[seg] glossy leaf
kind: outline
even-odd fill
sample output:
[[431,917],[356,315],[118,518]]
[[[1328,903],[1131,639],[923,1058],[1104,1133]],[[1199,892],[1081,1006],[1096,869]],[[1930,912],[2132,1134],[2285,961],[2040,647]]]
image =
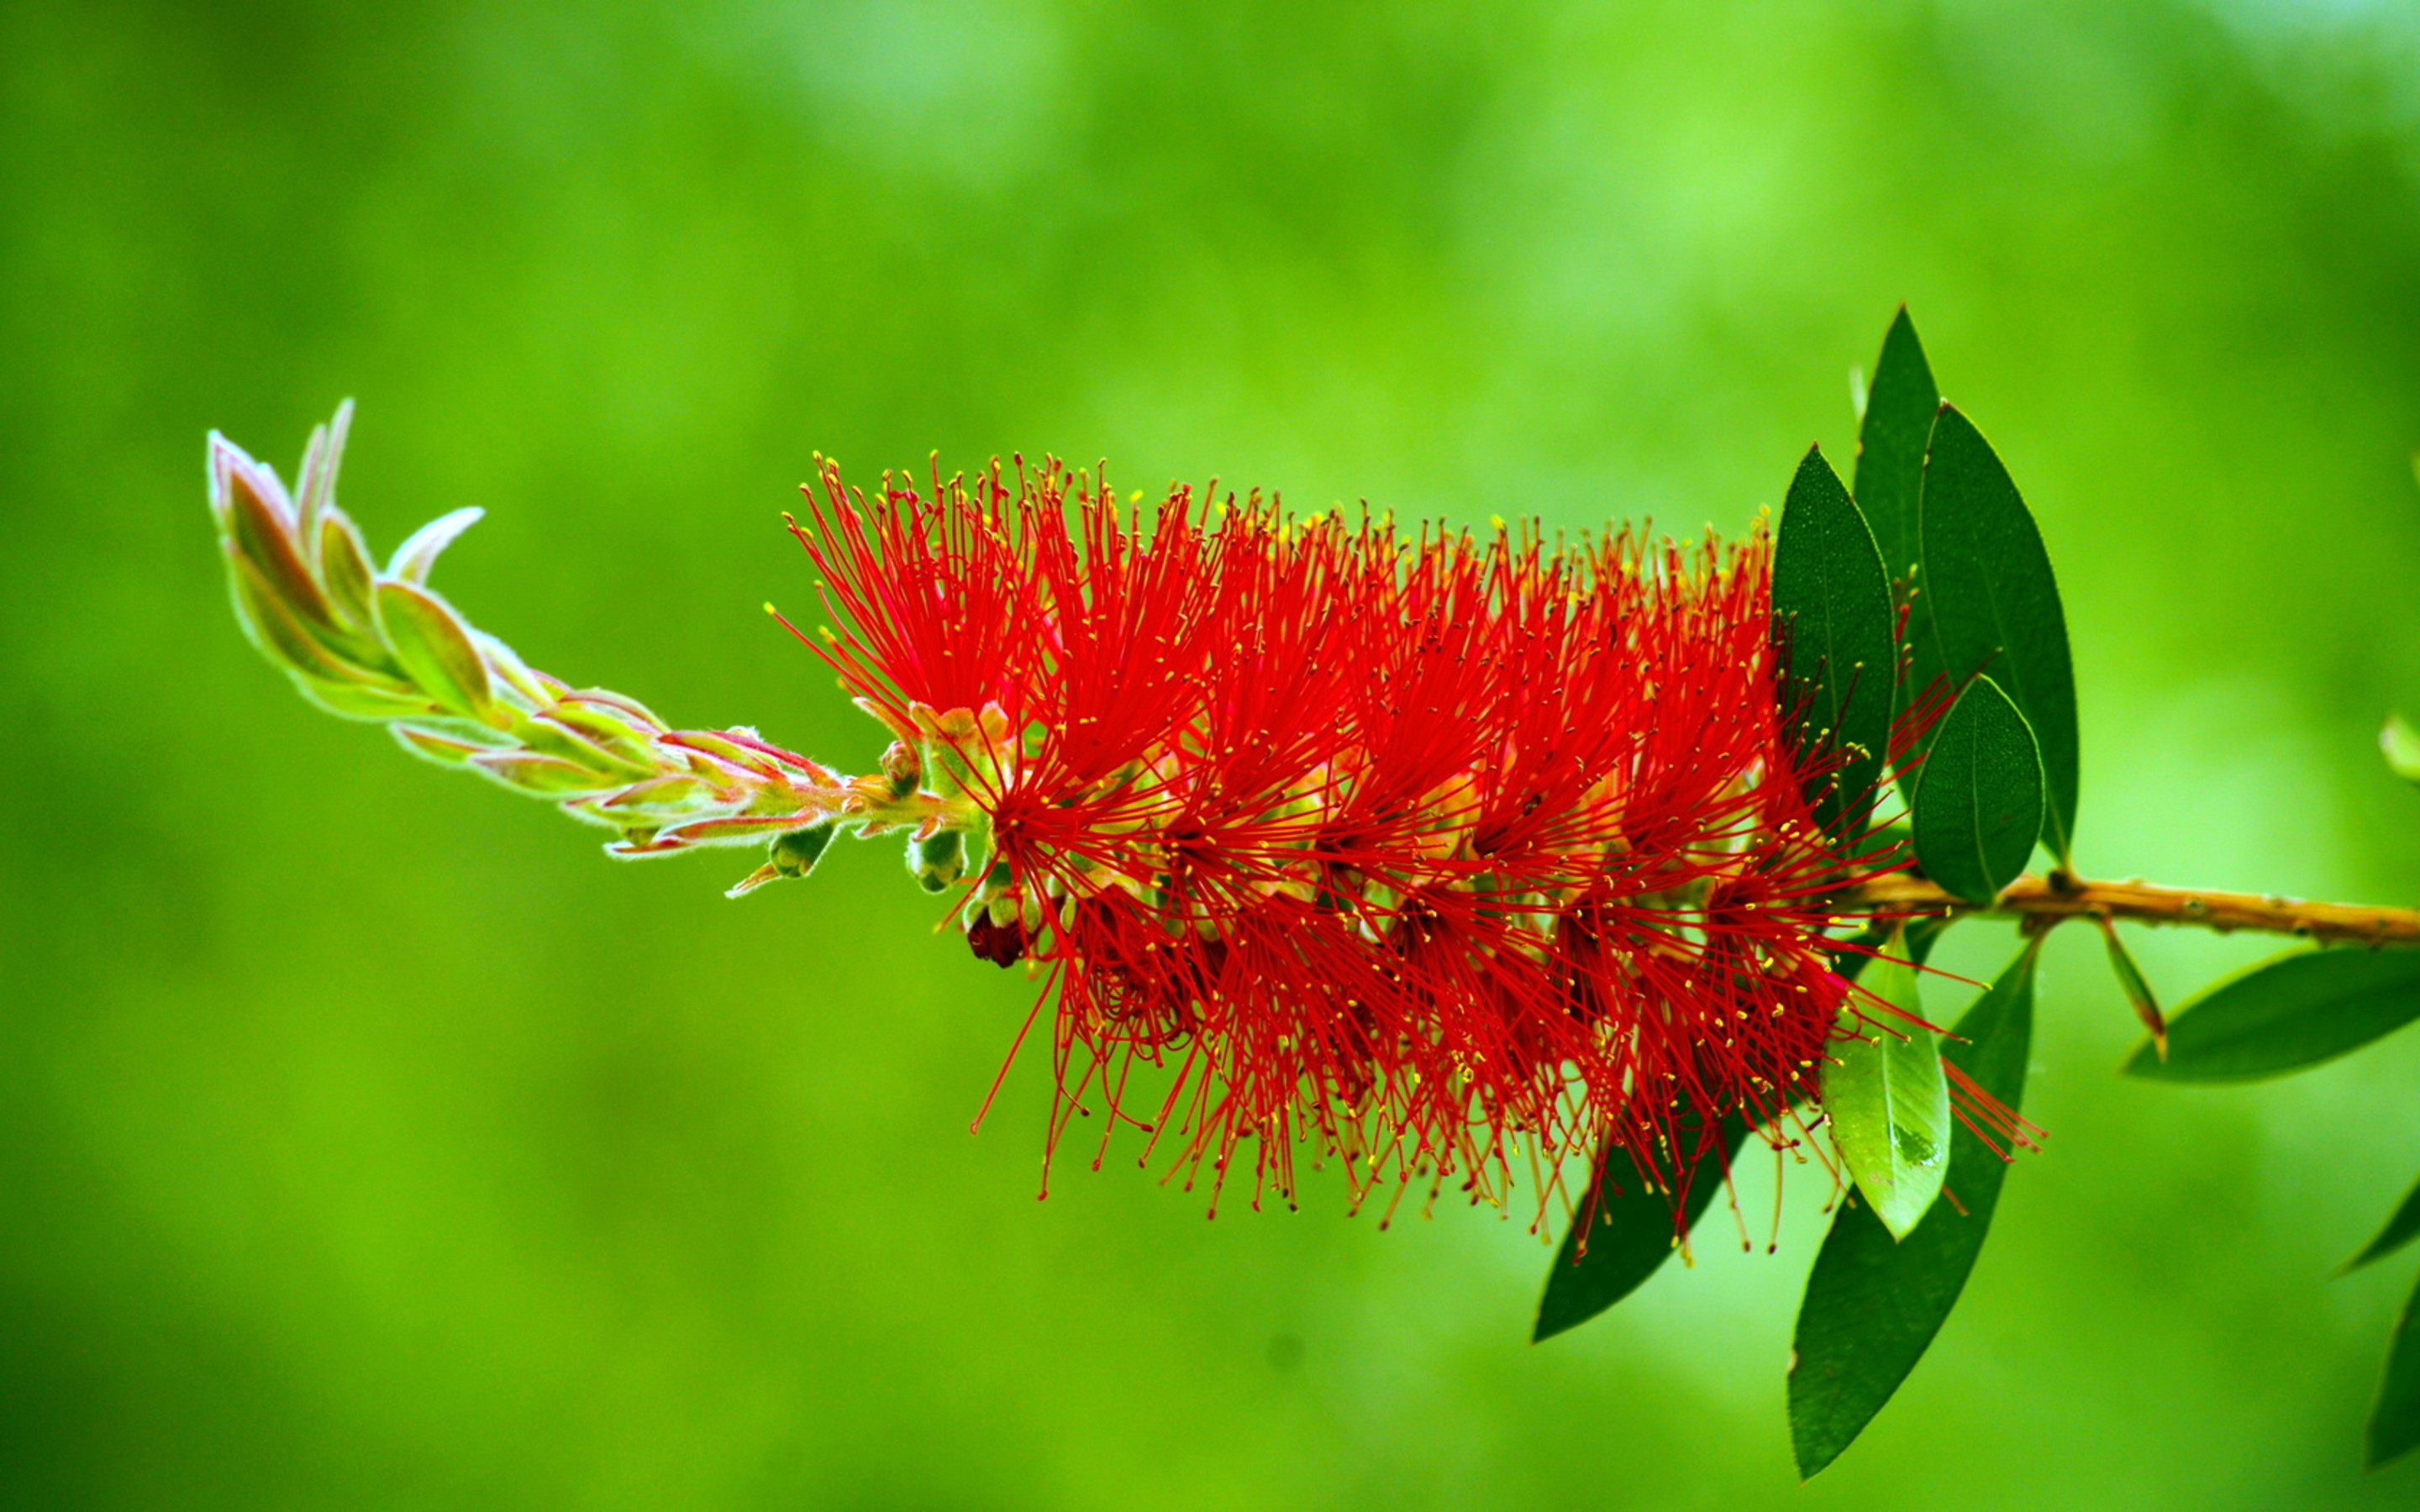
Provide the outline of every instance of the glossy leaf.
[[[1677,1232],[1670,1198],[1652,1189],[1625,1151],[1612,1149],[1603,1156],[1599,1199],[1585,1255],[1578,1254],[1578,1227],[1567,1233],[1548,1275],[1532,1330],[1535,1343],[1584,1323],[1621,1301],[1649,1279],[1675,1251]],[[1692,1227],[1724,1185],[1724,1175],[1749,1133],[1746,1122],[1732,1118],[1722,1125],[1720,1157],[1710,1151],[1696,1167],[1683,1207],[1683,1227]]]
[[1819,449],[1809,449],[1791,484],[1777,533],[1771,576],[1774,635],[1785,651],[1784,708],[1796,713],[1799,750],[1835,755],[1830,770],[1809,783],[1807,796],[1818,822],[1831,834],[1860,831],[1872,810],[1889,736],[1897,659],[1897,616],[1888,580],[1868,523]]
[[2044,821],[2044,780],[2040,755],[2026,720],[1992,677],[1977,677],[1942,721],[1920,772],[1911,815],[1915,850],[1925,873],[1953,894],[1973,903],[1987,903],[2022,872]]
[[[1962,1122],[1953,1133],[1947,1189],[1957,1202],[1938,1202],[1913,1232],[1898,1242],[1869,1210],[1842,1203],[1813,1268],[1797,1322],[1788,1396],[1793,1449],[1802,1477],[1825,1469],[1857,1437],[1912,1371],[1957,1302],[1988,1232],[2007,1169],[2002,1156]],[[1965,1041],[1951,1053],[1976,1084],[2014,1112],[2021,1104],[2030,1043],[2037,943],[2028,946],[1958,1024],[1954,1032]]]
[[2078,733],[2071,658],[2058,591],[2040,534],[2015,485],[1986,440],[1954,406],[1944,405],[1933,425],[1918,507],[1921,564],[1910,628],[1914,686],[1921,688],[1942,675],[1955,687],[1978,671],[1988,671],[2024,717],[2040,748],[2047,795],[2042,838],[2062,862],[2069,856],[2078,793]]
[[1890,579],[1905,580],[1914,573],[1918,557],[1918,503],[1925,452],[1941,399],[1908,311],[1902,304],[1887,330],[1864,407],[1854,474],[1854,496],[1869,523]]
[[2227,1083],[2261,1080],[2304,1069],[2349,1053],[2420,1017],[2420,950],[2343,948],[2290,952],[2226,979],[2192,999],[2169,1018],[2166,1059],[2147,1041],[2123,1068],[2129,1075],[2179,1083]]
[[2420,1445],[2420,1335],[2412,1326],[2415,1307],[2420,1307],[2420,1288],[2416,1288],[2399,1316],[2391,1337],[2383,1375],[2365,1437],[2365,1465],[2374,1470]]
[[[1858,1037],[1834,1042],[1821,1071],[1822,1098],[1836,1149],[1874,1214],[1894,1236],[1912,1232],[1938,1194],[1947,1163],[1950,1116],[1938,1041],[1922,1024],[1895,1018],[1887,1022],[1857,1024]],[[1904,935],[1898,934],[1863,974],[1864,987],[1911,1019],[1922,1019],[1916,970],[1907,962]]]
[[2349,1272],[2393,1254],[2420,1235],[2420,1183],[2415,1183],[2378,1234],[2358,1253],[2344,1264],[2340,1273]]

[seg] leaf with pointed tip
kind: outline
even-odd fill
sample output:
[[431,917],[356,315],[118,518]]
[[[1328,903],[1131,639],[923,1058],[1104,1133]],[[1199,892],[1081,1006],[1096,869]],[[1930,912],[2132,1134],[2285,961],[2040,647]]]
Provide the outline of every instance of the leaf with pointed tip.
[[2359,1252],[2341,1266],[2339,1273],[2347,1273],[2391,1255],[2420,1235],[2420,1183],[2415,1183],[2378,1234]]
[[[1797,1322],[1789,1387],[1789,1408],[1794,1457],[1802,1477],[1812,1477],[1838,1457],[1888,1401],[1926,1351],[1962,1293],[1988,1233],[2007,1169],[2003,1156],[1962,1121],[1952,1133],[1947,1188],[1958,1203],[1938,1202],[1911,1234],[1897,1242],[1869,1211],[1842,1202],[1810,1274]],[[2029,1051],[2038,942],[2030,942],[1953,1030],[1965,1043],[1956,1057],[1975,1085],[2015,1113],[2021,1104]]]
[[1901,305],[1886,332],[1864,408],[1854,474],[1854,495],[1872,532],[1889,578],[1895,581],[1909,579],[1918,559],[1917,509],[1924,457],[1941,397],[1907,308]]
[[2024,717],[2040,748],[2047,807],[2041,837],[2063,863],[2071,852],[2078,787],[2078,728],[2071,660],[2060,596],[2040,533],[2017,487],[1987,440],[1956,407],[1944,404],[1933,425],[1918,503],[1920,569],[1910,629],[1913,686],[1921,689],[1939,675],[1957,687],[1976,672],[1987,671]]
[[1680,1232],[1694,1226],[1724,1183],[1723,1178],[1749,1132],[1745,1121],[1733,1117],[1722,1123],[1719,1165],[1709,1151],[1693,1172],[1678,1227],[1669,1197],[1653,1190],[1626,1151],[1615,1148],[1605,1152],[1598,1173],[1599,1194],[1585,1256],[1578,1253],[1579,1229],[1576,1224],[1566,1235],[1548,1275],[1532,1330],[1535,1343],[1579,1325],[1614,1305],[1649,1280],[1675,1250]]
[[[1907,963],[1904,932],[1896,932],[1890,944],[1864,973],[1865,988],[1905,1016],[1897,1023],[1855,1021],[1856,1038],[1834,1041],[1821,1070],[1822,1099],[1835,1146],[1874,1213],[1894,1235],[1904,1236],[1916,1227],[1939,1192],[1948,1155],[1950,1113],[1938,1041],[1923,1024],[1916,970]],[[1844,1018],[1854,1020],[1854,1010],[1844,1005]]]
[[514,750],[501,750],[469,755],[469,764],[508,786],[547,796],[568,796],[597,792],[601,784],[597,775],[575,764],[551,756]]
[[416,584],[425,583],[440,554],[463,532],[485,517],[483,508],[468,506],[452,511],[423,526],[398,547],[391,558],[386,577]]
[[333,626],[328,605],[299,548],[279,506],[267,498],[251,469],[233,469],[229,473],[227,518],[229,538],[240,556],[256,569],[264,587],[301,623],[314,626]]
[[334,488],[352,416],[354,403],[349,398],[341,403],[331,424],[313,428],[299,476],[296,498],[297,518],[296,537],[311,551],[320,545],[316,526],[333,505]]
[[1941,724],[1918,775],[1912,817],[1915,850],[1926,875],[1969,903],[1986,904],[2021,873],[2044,823],[2044,782],[2040,759],[2028,722],[1992,677],[1976,677]]
[[2420,1335],[2412,1328],[2414,1309],[2420,1307],[2420,1288],[2416,1288],[2396,1322],[2377,1398],[2365,1435],[2365,1466],[2377,1469],[2420,1445]]
[[2203,1084],[2256,1081],[2292,1072],[2350,1052],[2420,1017],[2420,950],[2346,948],[2288,952],[2226,979],[2190,1000],[2169,1018],[2166,1059],[2147,1041],[2124,1067],[2125,1073],[2151,1080]]
[[1777,533],[1771,577],[1773,633],[1788,657],[1782,686],[1783,708],[1795,714],[1798,750],[1831,767],[1807,784],[1807,795],[1819,825],[1834,835],[1862,831],[1876,797],[1890,731],[1897,659],[1897,617],[1888,580],[1868,524],[1819,449],[1809,449],[1792,482]]
[[376,576],[357,527],[343,514],[327,514],[320,517],[318,551],[320,578],[330,599],[352,629],[372,632],[377,622],[372,599]]
[[413,584],[383,580],[377,585],[376,604],[382,630],[395,656],[426,694],[451,711],[488,721],[495,711],[489,672],[461,622],[441,599]]

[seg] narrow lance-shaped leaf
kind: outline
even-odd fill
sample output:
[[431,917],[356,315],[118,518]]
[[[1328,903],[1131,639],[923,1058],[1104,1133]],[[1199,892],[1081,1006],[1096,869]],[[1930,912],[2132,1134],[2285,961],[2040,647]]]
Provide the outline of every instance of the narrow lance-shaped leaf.
[[2163,1061],[2150,1042],[2142,1045],[2123,1069],[2129,1075],[2178,1083],[2226,1083],[2262,1080],[2316,1065],[2358,1048],[2420,1017],[2420,950],[2340,948],[2288,952],[2223,980],[2186,1003],[2168,1021],[2167,1056]]
[[1733,1118],[1721,1125],[1719,1159],[1710,1151],[1694,1169],[1678,1227],[1669,1196],[1653,1190],[1625,1150],[1606,1150],[1599,1167],[1599,1196],[1585,1255],[1580,1254],[1578,1225],[1567,1233],[1547,1277],[1533,1329],[1533,1343],[1565,1332],[1612,1307],[1646,1282],[1674,1252],[1680,1232],[1695,1224],[1723,1187],[1725,1174],[1749,1132],[1745,1120]]
[[1809,449],[1792,479],[1778,529],[1772,575],[1773,630],[1788,657],[1781,690],[1785,709],[1795,713],[1800,751],[1828,758],[1829,770],[1810,782],[1807,796],[1820,825],[1834,834],[1862,830],[1873,805],[1890,730],[1896,670],[1896,614],[1887,578],[1868,524],[1819,449]]
[[[1796,1329],[1788,1396],[1793,1448],[1800,1474],[1810,1477],[1827,1466],[1860,1434],[1915,1367],[1957,1302],[1989,1230],[2008,1166],[2001,1154],[1962,1122],[1953,1133],[1946,1190],[1957,1201],[1937,1203],[1913,1232],[1897,1242],[1869,1211],[1842,1203],[1809,1277]],[[1964,1043],[1951,1052],[1977,1087],[2015,1113],[2021,1104],[2030,1043],[2037,941],[2031,942],[1954,1028]]]
[[1885,1023],[1862,1023],[1845,1004],[1843,1020],[1859,1030],[1855,1038],[1834,1041],[1821,1072],[1822,1096],[1836,1148],[1874,1213],[1895,1236],[1912,1231],[1938,1194],[1947,1164],[1950,1117],[1937,1039],[1923,1024],[1916,969],[1906,962],[1904,932],[1896,932],[1888,949],[1863,972],[1864,987],[1903,1015]]
[[397,548],[390,559],[386,577],[412,583],[425,583],[440,554],[462,533],[485,517],[483,508],[467,506],[450,512],[424,525]]
[[2114,920],[2105,912],[2097,918],[2113,972],[2134,1011],[2152,1037],[2154,1052],[2163,1057],[2166,1052],[2166,1024],[2153,989],[2121,939]]
[[378,583],[375,598],[380,624],[395,656],[423,691],[451,711],[485,720],[493,713],[492,686],[486,667],[461,622],[441,599],[415,585],[391,580]]
[[2344,1264],[2340,1273],[2349,1272],[2393,1254],[2420,1235],[2420,1183],[2415,1183],[2378,1234],[2358,1253]]
[[2420,1308],[2420,1288],[2416,1288],[2398,1318],[2390,1340],[2389,1350],[2379,1392],[2365,1437],[2365,1464],[2370,1469],[2381,1466],[2420,1445],[2420,1332],[2413,1329],[2414,1308]]
[[1944,404],[1933,425],[1918,502],[1920,566],[1910,629],[1914,685],[1920,688],[1940,675],[1954,685],[1987,670],[2026,718],[2040,748],[2047,798],[2042,838],[2063,863],[2070,855],[2078,791],[2078,728],[2071,653],[2058,590],[2039,529],[2010,477],[1986,440],[1955,406]]
[[1911,817],[1915,850],[1927,875],[1958,897],[1985,905],[2020,874],[2044,822],[2044,782],[2040,759],[2028,722],[1991,677],[1977,677],[1944,719],[1920,771]]
[[1905,581],[1914,573],[1918,557],[1918,501],[1926,447],[1941,402],[1935,381],[1907,309],[1902,305],[1886,332],[1864,409],[1854,475],[1854,496],[1872,532],[1889,579]]

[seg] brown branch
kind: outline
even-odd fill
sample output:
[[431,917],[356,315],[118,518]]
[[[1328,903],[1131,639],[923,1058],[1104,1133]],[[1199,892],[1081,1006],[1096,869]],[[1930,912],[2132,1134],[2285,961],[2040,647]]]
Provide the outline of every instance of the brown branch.
[[1929,880],[1902,871],[1874,878],[1842,894],[1838,902],[1846,911],[1887,914],[1983,916],[2040,920],[2045,925],[2074,918],[2105,918],[2158,925],[2195,926],[2225,933],[2246,930],[2373,945],[2420,945],[2420,909],[2317,903],[2285,897],[2164,887],[2137,882],[2087,881],[2055,872],[2049,877],[2027,872],[2009,887],[1991,906],[1965,903]]

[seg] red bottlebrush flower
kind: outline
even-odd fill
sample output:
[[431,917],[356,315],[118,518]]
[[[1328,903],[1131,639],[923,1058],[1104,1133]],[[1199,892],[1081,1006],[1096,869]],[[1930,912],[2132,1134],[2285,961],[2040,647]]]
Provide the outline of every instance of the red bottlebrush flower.
[[1882,858],[1821,830],[1802,796],[1808,775],[1774,696],[1766,536],[1684,549],[1629,533],[1548,544],[1533,525],[1479,536],[1331,515],[1291,520],[1270,501],[1210,502],[1176,486],[1145,520],[1102,482],[1016,467],[920,490],[888,476],[876,501],[849,492],[828,462],[798,535],[820,570],[834,629],[816,649],[901,740],[893,755],[964,815],[920,827],[912,858],[930,886],[954,887],[974,953],[1047,976],[1060,1096],[1050,1141],[1093,1100],[1218,1187],[1247,1143],[1259,1184],[1291,1196],[1298,1146],[1341,1159],[1357,1202],[1375,1183],[1460,1180],[1475,1198],[1500,1196],[1518,1164],[1540,1173],[1608,1141],[1679,1188],[1727,1116],[1774,1127],[1817,1094],[1817,1069],[1854,990],[1835,968],[1826,900]]

